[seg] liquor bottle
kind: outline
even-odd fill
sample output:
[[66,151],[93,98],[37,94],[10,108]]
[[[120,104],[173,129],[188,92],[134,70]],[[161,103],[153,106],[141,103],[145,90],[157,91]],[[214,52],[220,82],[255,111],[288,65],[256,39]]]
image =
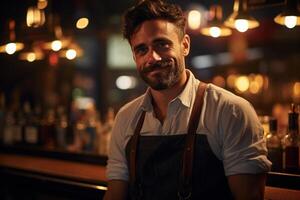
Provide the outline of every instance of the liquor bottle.
[[57,119],[55,124],[56,128],[56,138],[57,146],[58,148],[63,150],[66,149],[67,143],[66,138],[67,140],[67,135],[68,121],[67,116],[65,112],[65,108],[63,106],[59,106],[57,110]]
[[269,119],[269,132],[266,137],[267,146],[268,150],[268,158],[272,163],[272,171],[281,171],[282,169],[283,163],[283,152],[280,138],[278,137],[277,130],[277,119],[273,118]]
[[285,171],[293,173],[297,172],[299,169],[299,150],[300,142],[299,133],[298,118],[299,114],[300,113],[296,112],[296,108],[294,104],[293,103],[291,107],[291,111],[288,115],[288,132],[284,138],[283,140],[284,154],[284,167]]
[[5,118],[5,97],[3,92],[3,95],[0,91],[0,144],[3,143],[4,139],[4,134]]
[[15,119],[12,111],[7,111],[4,120],[3,134],[2,143],[5,145],[13,145],[14,143],[14,131]]
[[269,132],[269,121],[270,117],[266,115],[262,116],[259,116],[259,120],[263,128],[264,132],[264,138],[266,137]]
[[96,125],[95,123],[96,129],[96,134],[95,145],[95,149],[96,153],[100,154],[101,148],[100,146],[101,142],[101,137],[103,130],[104,125],[101,120],[101,115],[99,111],[96,111],[96,117],[95,115],[96,121]]
[[38,139],[37,144],[38,146],[42,146],[42,138],[41,134],[42,128],[42,109],[40,105],[35,105],[34,109],[33,118],[33,122],[34,126],[38,129]]
[[17,109],[13,114],[14,115],[14,119],[13,132],[14,144],[17,145],[23,145],[24,143],[23,127],[25,123],[24,117],[23,113],[21,109]]
[[52,150],[55,148],[56,144],[55,137],[56,133],[55,120],[55,113],[54,109],[49,109],[44,115],[42,121],[41,133],[41,137],[42,145],[45,149]]
[[34,112],[32,112],[31,106],[29,102],[25,102],[23,106],[25,123],[23,127],[24,135],[24,143],[27,145],[38,145],[39,141],[39,125],[37,120],[34,114]]
[[97,132],[97,123],[96,112],[94,111],[89,111],[89,113],[86,120],[86,127],[85,131],[87,135],[86,134],[87,141],[86,139],[86,143],[84,147],[84,150],[90,152],[95,152],[96,148]]
[[100,137],[99,154],[102,155],[106,156],[108,155],[109,145],[110,145],[111,133],[114,121],[114,112],[113,108],[109,108],[107,114],[106,119],[103,125],[102,131]]

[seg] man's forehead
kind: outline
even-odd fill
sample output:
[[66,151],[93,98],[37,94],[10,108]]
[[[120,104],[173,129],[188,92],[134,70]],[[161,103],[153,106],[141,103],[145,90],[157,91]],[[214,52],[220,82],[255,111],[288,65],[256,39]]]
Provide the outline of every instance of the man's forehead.
[[[162,20],[159,19],[155,20],[151,20],[143,22],[140,26],[138,26],[134,33],[132,35],[130,42],[131,44],[136,43],[142,42],[142,41],[154,39],[154,35],[156,37],[178,37],[178,33],[174,24],[165,20]],[[153,35],[153,39],[152,37]]]

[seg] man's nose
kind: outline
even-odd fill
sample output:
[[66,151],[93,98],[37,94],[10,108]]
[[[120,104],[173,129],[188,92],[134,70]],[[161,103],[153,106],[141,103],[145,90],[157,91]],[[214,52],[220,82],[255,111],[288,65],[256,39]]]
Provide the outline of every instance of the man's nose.
[[148,58],[148,63],[151,64],[156,62],[162,60],[162,58],[155,50],[151,50],[149,53]]

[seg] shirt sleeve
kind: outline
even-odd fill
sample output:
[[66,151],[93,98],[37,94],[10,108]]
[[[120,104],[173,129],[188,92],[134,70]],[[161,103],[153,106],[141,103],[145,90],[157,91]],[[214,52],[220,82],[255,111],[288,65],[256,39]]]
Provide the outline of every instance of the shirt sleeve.
[[259,173],[266,172],[270,170],[271,162],[267,158],[267,151],[266,144],[265,140],[263,136],[263,129],[259,121],[255,111],[248,101],[247,101],[239,97],[236,101],[232,102],[226,102],[221,114],[221,119],[219,124],[223,137],[222,154],[224,167],[226,176],[237,174],[254,174]]
[[112,130],[111,141],[108,155],[107,168],[106,174],[108,180],[123,180],[128,181],[128,170],[126,157],[125,152],[125,135],[124,130],[127,130],[123,127],[126,123],[123,123],[124,117],[120,117],[120,114],[118,113],[115,119],[115,122]]

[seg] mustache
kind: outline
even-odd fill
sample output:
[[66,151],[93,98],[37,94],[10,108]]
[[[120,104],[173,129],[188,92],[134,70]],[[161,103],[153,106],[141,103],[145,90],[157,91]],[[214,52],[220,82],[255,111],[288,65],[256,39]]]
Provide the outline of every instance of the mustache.
[[168,67],[172,64],[172,60],[170,59],[164,59],[159,61],[158,61],[146,67],[144,66],[141,72],[144,73],[148,73],[154,71],[155,69]]

